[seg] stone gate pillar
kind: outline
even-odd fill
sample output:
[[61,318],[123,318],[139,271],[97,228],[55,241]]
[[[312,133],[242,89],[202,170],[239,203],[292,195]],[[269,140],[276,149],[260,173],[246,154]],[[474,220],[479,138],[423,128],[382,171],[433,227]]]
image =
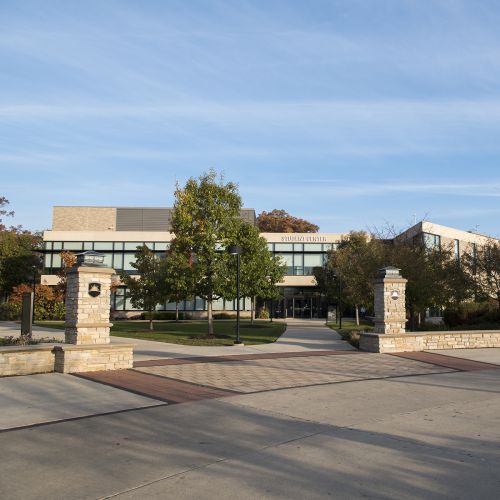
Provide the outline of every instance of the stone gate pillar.
[[379,270],[375,283],[374,290],[374,298],[375,322],[374,332],[380,334],[400,334],[405,333],[406,316],[405,297],[405,291],[407,280],[401,276],[398,268],[390,266]]
[[96,252],[85,252],[78,255],[76,264],[70,269],[67,275],[65,335],[66,343],[79,345],[84,344],[110,344],[109,334],[111,325],[110,320],[110,306],[111,278],[115,271],[101,264],[102,256]]
[[111,280],[114,270],[103,265],[104,256],[96,252],[84,252],[77,255],[77,261],[67,274],[65,336],[66,344],[54,347],[55,359],[55,371],[64,373],[83,372],[131,368],[133,364],[133,344],[110,344],[110,306]]

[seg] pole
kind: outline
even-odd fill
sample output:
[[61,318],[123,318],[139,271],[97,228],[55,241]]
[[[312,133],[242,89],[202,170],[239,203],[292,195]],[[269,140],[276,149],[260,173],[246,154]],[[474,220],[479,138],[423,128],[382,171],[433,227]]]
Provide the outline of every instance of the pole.
[[236,344],[241,344],[240,335],[240,255],[238,252],[237,257],[237,310],[236,333]]
[[342,329],[342,281],[340,275],[339,278],[339,329]]
[[32,323],[36,322],[35,321],[35,309],[36,289],[36,266],[33,266],[33,298],[32,317]]

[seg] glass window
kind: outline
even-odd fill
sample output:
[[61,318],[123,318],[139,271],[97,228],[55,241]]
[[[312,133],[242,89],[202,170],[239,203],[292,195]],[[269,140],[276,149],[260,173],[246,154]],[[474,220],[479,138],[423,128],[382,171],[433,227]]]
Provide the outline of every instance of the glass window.
[[113,263],[113,254],[111,253],[105,253],[101,254],[104,255],[104,262],[103,260],[104,265],[108,267],[112,267]]
[[294,254],[294,275],[303,275],[304,273],[304,255],[302,254]]
[[338,248],[338,243],[325,243],[327,244],[323,244],[323,249],[325,252],[331,250],[337,250]]
[[307,243],[305,244],[304,245],[304,251],[308,252],[312,252],[312,251],[316,252],[318,251],[322,251],[322,244],[315,244]]
[[47,250],[51,250],[52,248],[52,242],[44,242],[44,248]]
[[79,241],[65,241],[64,244],[64,250],[81,250],[83,247],[83,242]]
[[125,309],[128,310],[138,310],[137,308],[133,307],[131,299],[127,297],[125,303]]
[[44,255],[44,267],[46,268],[50,268],[52,267],[51,263],[52,259],[52,254],[48,253]]
[[297,252],[302,252],[304,249],[304,245],[301,243],[297,244],[294,244],[294,251]]
[[[168,302],[165,307],[165,310],[170,311],[175,311],[176,309],[176,303],[174,302]],[[180,302],[179,307],[179,309],[183,309],[182,308],[183,303],[181,302]]]
[[304,275],[312,275],[314,267],[319,267],[323,266],[324,258],[323,254],[304,254]]
[[156,242],[155,245],[155,250],[158,251],[164,251],[168,249],[170,244],[166,242]]
[[220,311],[224,310],[224,300],[222,299],[218,299],[213,301],[213,305],[212,306],[214,311]]
[[125,308],[125,299],[124,295],[119,295],[115,294],[115,310],[124,310]]
[[115,292],[115,295],[125,295],[125,287],[118,287]]
[[195,300],[195,310],[204,310],[204,301],[202,298],[196,297]]
[[118,269],[123,269],[124,256],[120,253],[116,253],[114,254],[113,263],[113,268]]
[[135,268],[132,267],[132,264],[135,263],[136,259],[135,260],[135,255],[131,254],[126,254],[124,260],[124,265],[123,269],[127,271],[136,271]]
[[155,243],[153,242],[148,242],[144,243],[150,250],[154,250]]
[[127,250],[131,250],[136,251],[138,246],[139,247],[143,245],[143,243],[141,242],[128,242],[124,243],[124,249]]
[[224,303],[224,310],[229,311],[234,311],[235,309],[235,301],[227,300],[225,300]]
[[60,268],[62,264],[61,263],[61,256],[58,254],[53,254],[52,259],[52,268]]
[[275,246],[275,250],[276,252],[283,251],[293,251],[293,244],[283,243],[276,243]]
[[97,251],[106,251],[104,250],[111,251],[113,248],[113,243],[111,242],[94,242],[94,250]]
[[424,244],[427,249],[429,250],[436,249],[440,248],[441,240],[439,235],[432,234],[428,233],[423,233]]
[[83,242],[83,248],[85,251],[89,250],[93,250],[93,242]]
[[61,250],[62,248],[62,242],[53,242],[53,249],[56,250]]
[[114,248],[115,252],[117,250],[123,250],[124,243],[122,242],[114,242]]
[[287,275],[293,275],[293,254],[276,254],[277,256],[281,258],[282,263],[286,265],[288,269],[287,270]]
[[186,300],[185,303],[185,310],[190,311],[194,310],[194,300]]
[[274,243],[268,243],[267,246],[268,246],[268,250],[272,252],[274,251]]

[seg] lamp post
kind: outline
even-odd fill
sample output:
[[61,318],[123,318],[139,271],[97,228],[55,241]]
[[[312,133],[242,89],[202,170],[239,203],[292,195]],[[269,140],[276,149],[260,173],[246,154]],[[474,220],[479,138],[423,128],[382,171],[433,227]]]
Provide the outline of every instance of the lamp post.
[[228,253],[232,255],[236,255],[237,263],[237,310],[236,333],[236,339],[235,344],[241,344],[240,335],[240,256],[242,252],[242,247],[238,245],[232,245],[228,247]]

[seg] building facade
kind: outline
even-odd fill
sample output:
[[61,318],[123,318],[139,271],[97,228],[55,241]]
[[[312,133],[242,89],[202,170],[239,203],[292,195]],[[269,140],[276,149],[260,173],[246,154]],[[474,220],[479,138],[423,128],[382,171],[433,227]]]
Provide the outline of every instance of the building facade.
[[[172,208],[98,207],[74,207],[54,207],[52,229],[44,232],[44,272],[41,279],[42,284],[51,285],[57,284],[62,262],[61,255],[62,250],[78,253],[89,249],[104,254],[105,264],[119,272],[135,273],[133,266],[137,247],[144,244],[159,255],[164,255],[174,237],[171,228]],[[282,298],[270,304],[274,317],[315,318],[327,317],[328,304],[318,290],[313,274],[313,268],[323,265],[328,251],[335,248],[347,234],[340,233],[260,233],[268,242],[269,251],[280,257],[287,266],[286,276],[281,284]],[[410,241],[431,247],[451,245],[459,259],[463,251],[474,251],[475,246],[484,244],[488,237],[423,221],[410,228],[394,238],[394,242]],[[120,286],[112,296],[112,306],[118,316],[132,316],[138,313],[132,306],[125,287]],[[195,297],[180,304],[180,310],[190,317],[203,316],[206,306],[202,299]],[[236,302],[221,299],[214,304],[214,312],[233,312],[236,308]],[[242,209],[240,217],[254,225],[256,218],[254,209]],[[174,311],[176,303],[166,303],[158,306],[159,311]],[[242,298],[240,306],[243,311],[250,311],[250,300]]]

